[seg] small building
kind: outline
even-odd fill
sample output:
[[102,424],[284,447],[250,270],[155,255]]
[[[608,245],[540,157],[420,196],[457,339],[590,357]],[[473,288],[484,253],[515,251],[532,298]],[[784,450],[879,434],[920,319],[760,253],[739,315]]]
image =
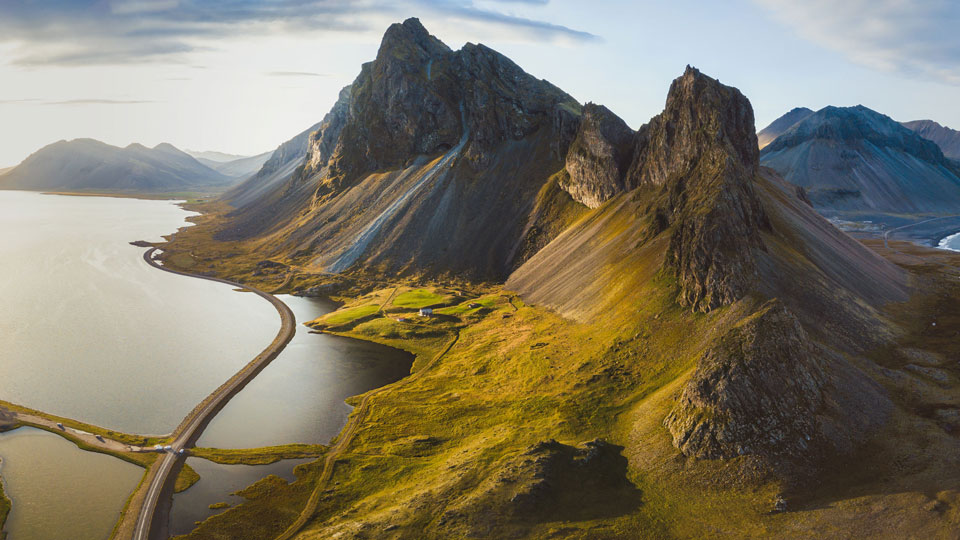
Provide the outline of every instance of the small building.
[[433,315],[433,309],[431,308],[421,308],[419,311],[419,315],[425,317],[429,317]]

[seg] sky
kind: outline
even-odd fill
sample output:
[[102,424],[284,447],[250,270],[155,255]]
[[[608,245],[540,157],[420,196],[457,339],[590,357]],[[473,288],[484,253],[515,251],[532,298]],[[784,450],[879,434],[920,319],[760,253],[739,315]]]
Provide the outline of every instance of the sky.
[[181,148],[250,155],[268,151],[320,120],[333,104],[340,89],[354,80],[362,63],[374,59],[384,30],[392,23],[417,16],[430,32],[456,50],[467,42],[484,43],[508,56],[531,74],[549,80],[582,102],[603,103],[636,129],[662,110],[669,84],[688,64],[741,90],[753,103],[758,129],[794,107],[865,105],[901,121],[929,118],[960,130],[960,3],[953,0],[670,0],[352,0],[0,0],[0,168],[14,165],[39,148],[62,139],[95,138],[114,145],[171,143]]

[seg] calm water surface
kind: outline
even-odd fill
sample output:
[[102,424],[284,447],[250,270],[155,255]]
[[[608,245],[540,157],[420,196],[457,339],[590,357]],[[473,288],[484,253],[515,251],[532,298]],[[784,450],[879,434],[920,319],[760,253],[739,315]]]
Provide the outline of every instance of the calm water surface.
[[196,404],[269,344],[279,327],[279,318],[273,306],[252,294],[234,292],[228,285],[174,275],[151,268],[140,258],[143,250],[127,243],[139,239],[154,241],[184,225],[189,214],[171,202],[113,198],[56,196],[25,192],[0,191],[0,369],[0,399],[128,432],[169,433]]
[[200,474],[201,480],[186,491],[175,495],[170,514],[170,532],[172,536],[186,534],[193,530],[197,522],[202,521],[215,514],[225,511],[225,509],[210,510],[209,505],[222,502],[226,502],[232,506],[244,502],[243,498],[232,494],[269,475],[275,475],[290,482],[295,479],[293,469],[297,465],[311,461],[311,459],[285,460],[271,464],[254,466],[244,465],[224,465],[190,456],[185,462]]
[[278,357],[225,406],[223,410],[214,418],[197,443],[200,447],[247,448],[292,443],[325,444],[341,430],[352,408],[343,401],[347,398],[395,381],[409,374],[413,356],[402,351],[372,343],[324,334],[312,334],[303,324],[333,310],[336,306],[327,300],[278,295],[295,313],[298,325],[295,336]]
[[0,435],[0,471],[8,497],[14,502],[4,529],[12,540],[43,540],[60,539],[83,540],[105,540],[110,534],[129,495],[137,485],[143,473],[141,468],[109,456],[80,450],[72,443],[56,435],[32,428],[22,428]]

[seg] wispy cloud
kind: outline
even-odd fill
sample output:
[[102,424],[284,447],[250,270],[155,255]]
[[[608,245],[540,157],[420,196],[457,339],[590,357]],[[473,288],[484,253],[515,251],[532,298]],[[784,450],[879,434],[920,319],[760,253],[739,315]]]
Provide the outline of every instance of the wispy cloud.
[[329,77],[329,74],[311,72],[291,71],[274,71],[266,73],[268,76],[279,77]]
[[39,105],[62,106],[106,105],[131,105],[157,103],[156,101],[148,100],[110,99],[92,98],[80,99],[58,100],[47,100],[31,98],[26,98],[22,99],[0,99],[0,105],[5,104],[28,104]]
[[146,104],[155,103],[155,101],[149,100],[127,100],[105,99],[70,99],[72,100],[50,101],[45,101],[41,104],[48,105],[127,105]]
[[[598,39],[594,34],[541,20],[521,17],[502,12],[486,3],[481,6],[469,0],[271,0],[45,0],[41,2],[0,2],[0,43],[14,43],[12,62],[22,66],[67,66],[128,64],[155,61],[187,63],[189,55],[220,39],[238,36],[274,34],[340,32],[380,34],[388,22],[397,22],[412,13],[451,23],[466,22],[496,30],[505,30],[533,41],[553,40],[579,43]],[[547,4],[546,0],[500,0],[504,3]]]
[[960,85],[960,4],[954,0],[846,0],[839,2],[832,0],[753,0],[766,9],[780,22],[795,29],[798,35],[822,46],[846,55],[851,61],[879,70],[900,72],[913,76],[921,76]]

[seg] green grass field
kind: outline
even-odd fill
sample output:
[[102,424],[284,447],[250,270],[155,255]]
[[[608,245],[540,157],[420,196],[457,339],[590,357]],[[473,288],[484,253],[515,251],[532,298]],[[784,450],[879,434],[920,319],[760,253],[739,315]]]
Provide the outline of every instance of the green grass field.
[[320,321],[329,326],[340,326],[374,314],[379,311],[379,305],[375,304],[367,304],[352,308],[336,311],[320,319]]
[[418,309],[433,306],[444,303],[449,300],[450,296],[444,296],[426,289],[415,289],[400,293],[394,299],[392,303],[394,307],[413,309]]

